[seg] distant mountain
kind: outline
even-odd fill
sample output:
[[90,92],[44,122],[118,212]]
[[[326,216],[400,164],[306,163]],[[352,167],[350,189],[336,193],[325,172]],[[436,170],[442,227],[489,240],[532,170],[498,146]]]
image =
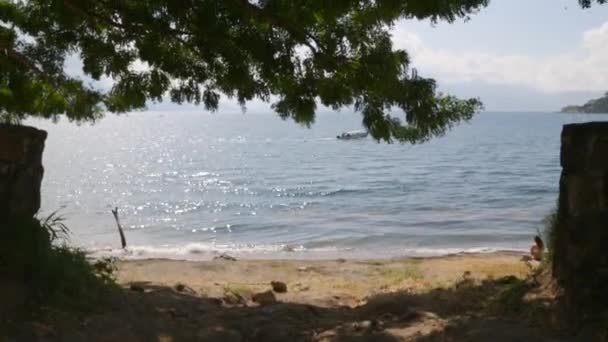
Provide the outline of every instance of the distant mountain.
[[570,105],[562,108],[561,112],[564,113],[608,113],[608,91],[602,98],[594,99],[589,101],[582,106]]

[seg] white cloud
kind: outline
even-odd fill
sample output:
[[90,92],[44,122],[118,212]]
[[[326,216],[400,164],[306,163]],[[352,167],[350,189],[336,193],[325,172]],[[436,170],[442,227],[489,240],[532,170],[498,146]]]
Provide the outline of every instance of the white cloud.
[[411,54],[414,66],[418,68],[423,75],[428,74],[444,82],[481,81],[496,84],[515,85],[526,86],[547,93],[554,93],[580,91],[608,91],[608,21],[601,26],[583,33],[580,46],[574,47],[571,52],[552,56],[504,55],[481,51],[458,51],[435,49],[426,45],[419,36],[406,30],[403,26],[397,25],[393,32],[393,39],[396,47],[405,49]]

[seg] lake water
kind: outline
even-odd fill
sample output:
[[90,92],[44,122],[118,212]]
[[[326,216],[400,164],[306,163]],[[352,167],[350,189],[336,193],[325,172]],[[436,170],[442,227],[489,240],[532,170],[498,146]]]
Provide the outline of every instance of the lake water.
[[[409,255],[437,255],[461,251],[525,250],[542,224],[542,219],[555,205],[558,193],[560,132],[564,123],[608,119],[608,115],[578,115],[543,113],[481,113],[468,124],[461,124],[445,136],[420,145],[384,144],[372,140],[340,141],[334,137],[342,132],[361,128],[361,115],[348,113],[321,113],[310,130],[289,121],[283,121],[272,114],[220,114],[147,112],[122,116],[109,116],[94,125],[77,126],[70,123],[28,122],[49,131],[45,156],[46,173],[43,183],[43,215],[59,209],[73,232],[72,243],[105,254],[127,255],[133,257],[168,257],[184,259],[205,259],[224,252],[242,257],[268,258],[387,257]],[[129,245],[128,252],[118,252],[119,238],[110,209],[118,207]]]

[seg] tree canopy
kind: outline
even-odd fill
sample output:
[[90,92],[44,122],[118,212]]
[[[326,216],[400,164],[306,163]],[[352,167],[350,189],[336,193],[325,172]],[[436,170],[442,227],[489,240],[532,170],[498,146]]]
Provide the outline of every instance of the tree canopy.
[[[0,0],[0,118],[18,120],[31,116],[55,119],[61,115],[76,121],[96,120],[106,111],[119,113],[144,108],[147,102],[169,99],[176,103],[203,104],[208,110],[217,110],[220,94],[234,98],[243,106],[254,98],[273,102],[273,109],[281,116],[305,124],[313,123],[318,103],[336,109],[350,105],[363,114],[363,123],[376,139],[418,142],[443,133],[454,124],[469,119],[482,106],[478,99],[462,100],[437,92],[435,80],[422,77],[410,66],[410,57],[406,51],[393,49],[389,28],[399,19],[426,19],[451,22],[459,18],[467,18],[489,4],[489,0],[226,0]],[[106,75],[114,80],[112,89],[100,89],[64,72],[65,59],[75,55],[83,62],[83,72],[96,81]],[[389,114],[396,108],[403,110],[405,122]],[[593,0],[579,0],[582,6],[589,7]]]

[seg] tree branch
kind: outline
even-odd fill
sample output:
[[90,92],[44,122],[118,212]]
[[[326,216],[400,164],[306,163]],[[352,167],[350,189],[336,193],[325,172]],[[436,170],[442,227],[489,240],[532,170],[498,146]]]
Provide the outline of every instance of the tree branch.
[[22,54],[16,51],[0,40],[0,52],[2,52],[10,59],[16,62],[27,69],[31,71],[38,76],[42,78],[50,83],[53,83],[53,78],[47,74],[35,65],[29,58]]
[[[139,33],[143,33],[147,34],[150,33],[143,28],[138,26],[132,25],[125,25],[124,23],[120,23],[116,21],[111,18],[105,17],[93,12],[88,11],[78,7],[72,3],[68,0],[64,0],[64,4],[68,7],[73,11],[83,16],[87,17],[91,20],[100,20],[105,23],[115,28],[128,32],[139,31]],[[185,45],[189,44],[179,35],[186,35],[191,36],[193,33],[181,30],[178,30],[166,27],[165,30],[171,33],[170,37],[171,36],[179,42]]]
[[[279,17],[277,17],[265,11],[261,8],[251,3],[247,0],[231,0],[237,4],[252,16],[265,21],[276,27],[282,28],[296,36],[300,42],[308,47],[314,54],[318,54],[318,48],[324,50],[319,41],[311,34],[303,30],[298,29],[297,27]],[[308,40],[309,39],[315,43],[316,47],[311,44]]]

